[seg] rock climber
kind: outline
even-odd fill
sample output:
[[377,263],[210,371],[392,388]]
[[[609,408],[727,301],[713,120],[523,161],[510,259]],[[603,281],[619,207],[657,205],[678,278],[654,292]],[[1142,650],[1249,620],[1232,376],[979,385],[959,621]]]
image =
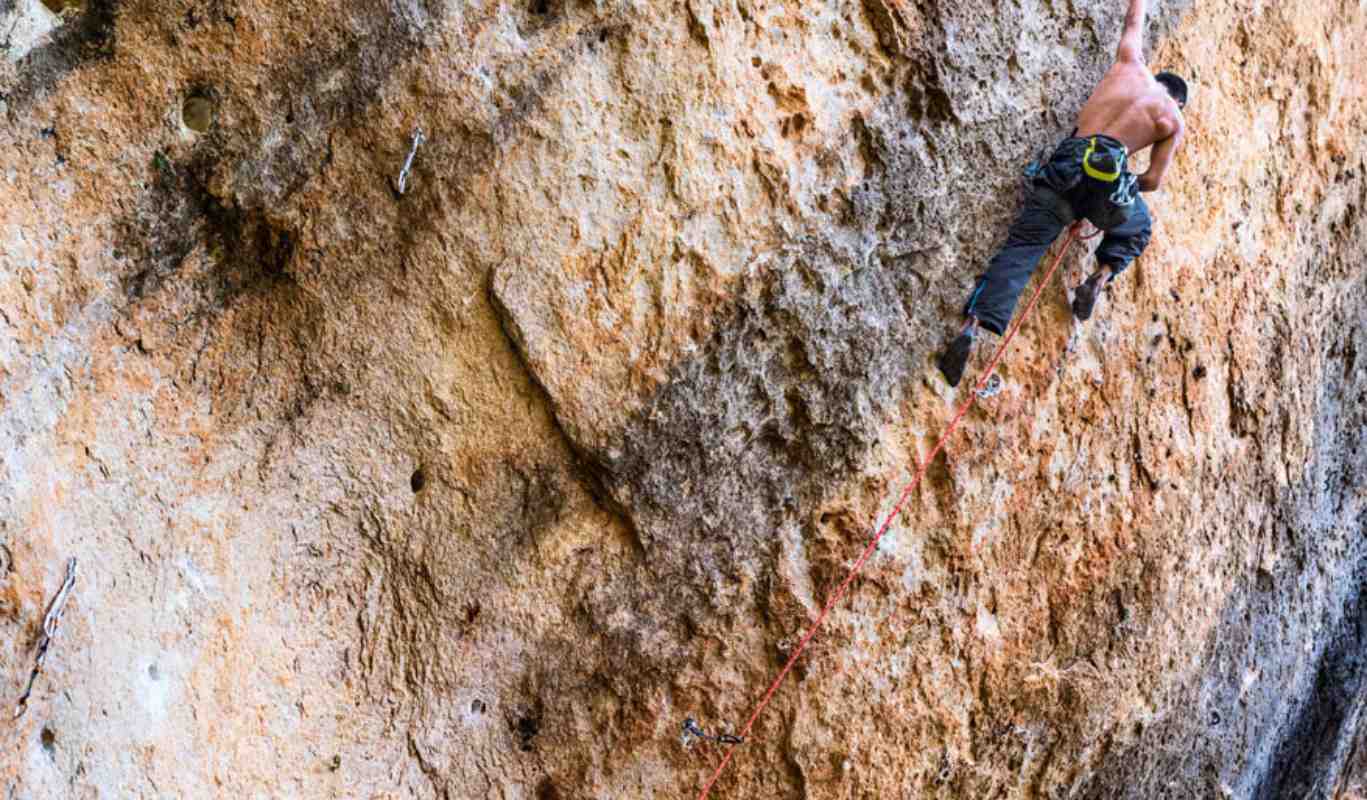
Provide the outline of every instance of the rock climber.
[[[1007,240],[978,281],[964,307],[965,325],[936,363],[951,387],[960,383],[978,325],[999,335],[1003,334],[1020,295],[1041,258],[1060,233],[1075,220],[1083,217],[1105,232],[1096,252],[1098,267],[1076,290],[1071,309],[1078,320],[1088,320],[1101,290],[1143,252],[1150,238],[1152,222],[1141,193],[1159,189],[1185,134],[1182,112],[1188,99],[1185,80],[1167,71],[1152,75],[1141,54],[1147,0],[1130,0],[1116,59],[1081,110],[1074,133],[1060,144],[1049,158],[1028,168],[1029,187],[1024,207],[1010,228]],[[1152,146],[1148,170],[1137,177],[1126,169],[1129,157]]]

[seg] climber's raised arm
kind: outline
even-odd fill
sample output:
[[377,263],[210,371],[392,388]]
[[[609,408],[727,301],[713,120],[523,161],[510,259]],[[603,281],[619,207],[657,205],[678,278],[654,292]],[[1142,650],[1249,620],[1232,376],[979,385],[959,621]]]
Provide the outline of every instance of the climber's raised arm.
[[1146,0],[1130,0],[1125,19],[1124,26],[1117,54],[1117,62],[1126,62],[1143,63],[1143,37],[1146,12]]

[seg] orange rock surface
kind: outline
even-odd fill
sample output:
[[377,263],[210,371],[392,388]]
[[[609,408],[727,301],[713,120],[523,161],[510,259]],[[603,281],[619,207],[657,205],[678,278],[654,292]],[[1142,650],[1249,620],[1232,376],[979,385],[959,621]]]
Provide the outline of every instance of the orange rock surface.
[[[0,719],[7,720],[33,668],[44,613],[74,555],[81,573],[25,715],[0,724],[0,792],[5,797],[671,798],[697,796],[721,749],[681,734],[687,717],[711,732],[736,731],[969,389],[949,390],[931,364],[1019,202],[1020,167],[1060,138],[1115,51],[1124,4],[913,0],[523,0],[513,3],[418,0],[86,0],[82,5],[0,0]],[[1084,326],[1071,321],[1066,292],[1090,269],[1084,246],[1072,251],[998,370],[1002,390],[978,402],[717,785],[713,798],[1366,798],[1367,748],[1367,12],[1359,2],[1153,2],[1148,60],[1189,77],[1188,139],[1153,208],[1154,242]]]

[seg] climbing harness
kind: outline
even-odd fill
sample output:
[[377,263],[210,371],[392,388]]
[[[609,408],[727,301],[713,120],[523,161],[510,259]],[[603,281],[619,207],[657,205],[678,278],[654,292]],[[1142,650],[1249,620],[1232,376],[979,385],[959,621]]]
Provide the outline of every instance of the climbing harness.
[[[1126,170],[1128,151],[1125,145],[1112,137],[1099,134],[1086,137],[1076,137],[1076,131],[1053,151],[1045,150],[1024,168],[1024,177],[1029,188],[1045,186],[1057,194],[1069,197],[1072,207],[1100,228],[1109,229],[1121,224],[1132,215],[1138,192],[1138,177]],[[1090,185],[1080,186],[1090,178]]]
[[25,689],[18,701],[13,718],[18,719],[27,711],[27,704],[37,678],[42,670],[45,659],[60,622],[64,607],[75,584],[77,565],[76,557],[72,557],[68,560],[66,575],[62,586],[50,604],[43,623],[43,634],[39,644],[36,660]]
[[901,491],[895,503],[843,580],[829,598],[753,711],[735,740],[699,794],[699,800],[705,800],[736,752],[737,747],[748,738],[757,720],[835,605],[841,601],[890,527],[892,522],[901,512],[912,491],[919,485],[930,465],[943,448],[961,420],[990,381],[998,364],[1023,321],[1031,312],[1074,241],[1084,237],[1080,235],[1083,222],[1072,223],[1066,241],[1022,313],[1014,320],[977,384],[960,406],[934,448],[921,461],[916,473]]

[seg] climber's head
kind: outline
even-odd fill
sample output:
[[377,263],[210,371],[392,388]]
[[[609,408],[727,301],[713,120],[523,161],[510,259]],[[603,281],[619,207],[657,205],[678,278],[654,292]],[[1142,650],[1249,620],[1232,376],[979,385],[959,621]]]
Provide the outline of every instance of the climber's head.
[[1163,71],[1154,76],[1156,81],[1162,85],[1182,109],[1187,104],[1188,91],[1187,84],[1182,78],[1171,72]]

